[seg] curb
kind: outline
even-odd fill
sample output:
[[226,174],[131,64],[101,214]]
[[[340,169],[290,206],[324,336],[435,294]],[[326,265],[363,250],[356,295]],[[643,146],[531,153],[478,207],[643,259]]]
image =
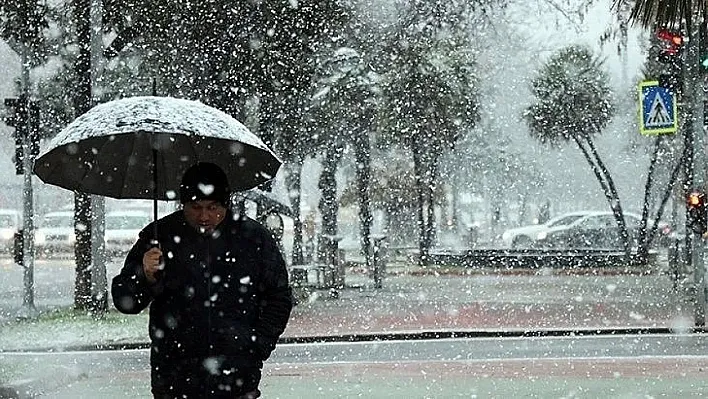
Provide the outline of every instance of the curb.
[[[667,327],[633,327],[611,328],[599,327],[597,328],[571,329],[550,329],[536,330],[514,329],[467,330],[453,331],[424,331],[385,333],[353,333],[337,335],[305,336],[286,336],[279,339],[278,344],[326,343],[341,342],[370,342],[404,340],[420,340],[474,338],[516,338],[569,337],[624,335],[632,335],[683,334],[708,334],[708,327],[698,327],[679,330]],[[115,351],[126,350],[144,350],[150,348],[150,342],[126,342],[105,344],[67,346],[60,349],[54,348],[32,348],[6,351],[1,353],[51,352]],[[74,373],[76,378],[80,378],[81,374]]]
[[403,272],[392,272],[391,274],[418,276],[447,275],[452,276],[473,276],[477,275],[482,276],[494,275],[509,276],[530,276],[537,275],[560,276],[608,276],[619,275],[648,275],[655,274],[656,271],[633,267],[619,267],[615,268],[591,269],[574,268],[572,269],[553,269],[549,268],[539,269],[514,268],[506,269],[468,269],[446,268],[438,269],[434,268],[414,270]]
[[[419,268],[403,270],[388,270],[385,274],[393,276],[412,276],[416,277],[431,276],[488,276],[492,275],[511,276],[533,276],[537,275],[558,276],[602,276],[625,275],[650,275],[660,273],[658,270],[635,266],[629,267],[585,268],[476,268],[454,267],[441,267],[432,266],[425,268]],[[369,274],[366,270],[355,268],[348,268],[345,274],[361,276]]]

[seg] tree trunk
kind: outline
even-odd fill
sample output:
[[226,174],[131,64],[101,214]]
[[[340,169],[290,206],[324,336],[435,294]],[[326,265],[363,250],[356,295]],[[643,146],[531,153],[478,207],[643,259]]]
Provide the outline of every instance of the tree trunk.
[[[318,206],[322,217],[322,235],[329,236],[336,236],[338,232],[337,220],[338,208],[336,174],[337,167],[341,156],[341,150],[333,144],[328,146],[325,152],[325,157],[323,161],[323,169],[320,176],[319,185],[322,195]],[[320,245],[322,251],[326,251],[326,253],[322,253],[318,250],[318,258],[330,259],[334,259],[336,254],[330,252],[334,250],[332,242],[325,242],[330,245]],[[323,241],[318,239],[318,243]]]
[[74,306],[76,310],[85,311],[90,310],[91,306],[91,243],[90,239],[91,229],[91,219],[90,215],[91,207],[90,195],[83,193],[75,192],[74,207],[75,229],[76,241],[74,250],[75,254],[76,274],[74,296]]
[[455,234],[459,235],[461,231],[460,228],[460,221],[459,198],[459,177],[457,172],[453,172],[454,183],[451,188],[450,198],[451,202],[451,224]]
[[303,250],[303,230],[302,217],[300,213],[301,203],[301,181],[302,169],[304,160],[301,156],[297,156],[293,162],[286,163],[287,167],[286,181],[287,189],[290,198],[293,212],[294,225],[293,240],[293,248],[291,261],[293,265],[300,265],[304,263]]
[[[685,158],[681,157],[673,169],[665,191],[660,203],[650,231],[648,232],[646,247],[650,248],[653,240],[655,237],[659,222],[661,219],[665,206],[672,194],[674,185],[677,181]],[[673,223],[674,227],[675,223]]]
[[580,149],[589,164],[599,183],[607,200],[611,203],[612,199],[613,201],[612,195],[599,168],[595,163],[591,155],[578,139],[576,137],[576,143]]
[[[90,196],[84,193],[75,192],[74,221],[76,238],[75,251],[76,273],[74,300],[74,305],[77,310],[85,311],[89,309],[91,298],[91,244],[90,240],[91,224],[90,216],[91,206]],[[76,83],[76,92],[74,100],[75,115],[77,117],[88,111],[91,107],[91,51],[90,0],[75,0],[74,5],[74,12],[79,50],[75,65]]]
[[[258,135],[267,147],[272,149],[275,145],[275,133],[277,128],[276,119],[272,116],[276,114],[275,107],[273,103],[273,96],[262,94],[259,99],[258,122]],[[260,189],[267,192],[271,192],[272,188],[273,180],[269,180],[258,187]],[[258,218],[264,217],[265,207],[261,204],[256,204],[256,214]]]
[[91,207],[92,205],[91,218],[92,222],[91,237],[91,250],[92,266],[90,270],[91,280],[91,312],[93,317],[97,319],[103,318],[108,310],[108,290],[105,245],[105,198],[100,196],[92,196]]
[[356,171],[358,186],[360,233],[362,252],[365,258],[365,265],[367,270],[373,270],[373,265],[371,239],[371,231],[373,220],[371,208],[370,190],[371,168],[371,157],[368,130],[362,129],[357,133],[355,144]]
[[626,224],[618,192],[609,171],[601,159],[592,139],[589,135],[585,140],[588,144],[596,162],[604,177],[611,194],[613,201],[610,202],[610,205],[620,230],[620,235],[623,245],[626,257],[629,259],[631,256],[631,249],[628,230]]
[[[594,173],[613,212],[613,214],[618,223],[618,226],[624,226],[624,219],[620,212],[620,218],[618,218],[615,212],[615,205],[618,200],[613,195],[599,166],[595,162],[593,158],[586,148],[582,144],[578,138],[574,137],[576,143],[582,152]],[[627,258],[631,255],[629,248],[629,244],[628,240],[623,240],[623,247]]]
[[414,175],[417,199],[416,203],[418,222],[418,237],[419,257],[418,262],[420,266],[424,266],[428,264],[428,250],[426,244],[426,231],[425,208],[425,193],[422,161],[419,153],[420,149],[414,145],[412,149],[414,162]]
[[426,191],[427,203],[427,210],[425,232],[425,236],[426,238],[425,243],[428,254],[436,239],[436,228],[435,221],[436,223],[435,210],[435,197],[437,177],[437,157],[431,155],[426,172],[428,182],[424,187]]
[[275,140],[275,129],[277,125],[277,117],[278,113],[277,106],[275,102],[275,95],[270,93],[266,93],[259,96],[259,110],[258,115],[259,121],[259,125],[258,129],[259,133],[259,138],[270,148],[272,148]]
[[645,263],[648,257],[649,249],[649,244],[647,226],[650,209],[650,200],[653,177],[658,156],[659,149],[661,142],[661,136],[657,136],[655,143],[654,150],[651,157],[646,181],[642,210],[642,217],[639,232],[638,243],[637,260],[642,263]]

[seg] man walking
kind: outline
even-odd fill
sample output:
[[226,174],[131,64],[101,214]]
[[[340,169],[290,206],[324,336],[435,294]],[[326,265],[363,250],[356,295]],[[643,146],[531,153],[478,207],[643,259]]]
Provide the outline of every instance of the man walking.
[[127,256],[120,274],[112,280],[112,294],[115,307],[123,313],[137,314],[150,305],[151,370],[152,392],[155,398],[258,398],[262,364],[270,355],[286,326],[293,304],[284,260],[276,242],[266,228],[245,216],[235,218],[229,207],[231,194],[227,177],[219,167],[210,163],[200,163],[193,166],[184,174],[180,188],[180,198],[183,208],[157,221],[157,238],[152,224],[143,229],[138,240]]

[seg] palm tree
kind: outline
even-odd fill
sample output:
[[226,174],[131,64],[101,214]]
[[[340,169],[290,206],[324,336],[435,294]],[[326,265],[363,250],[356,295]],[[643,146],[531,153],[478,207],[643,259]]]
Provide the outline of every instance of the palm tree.
[[584,155],[600,184],[617,221],[625,253],[630,257],[630,246],[629,237],[618,193],[609,171],[602,160],[592,138],[601,132],[608,124],[613,114],[612,94],[609,87],[609,78],[603,67],[603,62],[593,55],[591,50],[582,46],[569,46],[558,51],[542,68],[532,83],[532,91],[537,101],[528,108],[524,115],[531,132],[540,142],[555,145],[569,141],[574,141]]
[[[705,7],[705,1],[695,0],[634,0],[634,3],[630,10],[630,21],[639,22],[643,27],[662,26],[680,26],[683,20],[690,21],[690,16],[696,12],[702,12]],[[629,0],[615,0],[614,8],[620,10],[628,6]]]

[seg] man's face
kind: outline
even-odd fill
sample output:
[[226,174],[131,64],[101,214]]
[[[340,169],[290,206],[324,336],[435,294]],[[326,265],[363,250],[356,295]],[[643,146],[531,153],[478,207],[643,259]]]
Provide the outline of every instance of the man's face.
[[204,233],[212,232],[224,219],[227,211],[223,205],[217,201],[209,200],[200,200],[198,201],[187,202],[184,206],[184,212],[187,222],[193,227]]

